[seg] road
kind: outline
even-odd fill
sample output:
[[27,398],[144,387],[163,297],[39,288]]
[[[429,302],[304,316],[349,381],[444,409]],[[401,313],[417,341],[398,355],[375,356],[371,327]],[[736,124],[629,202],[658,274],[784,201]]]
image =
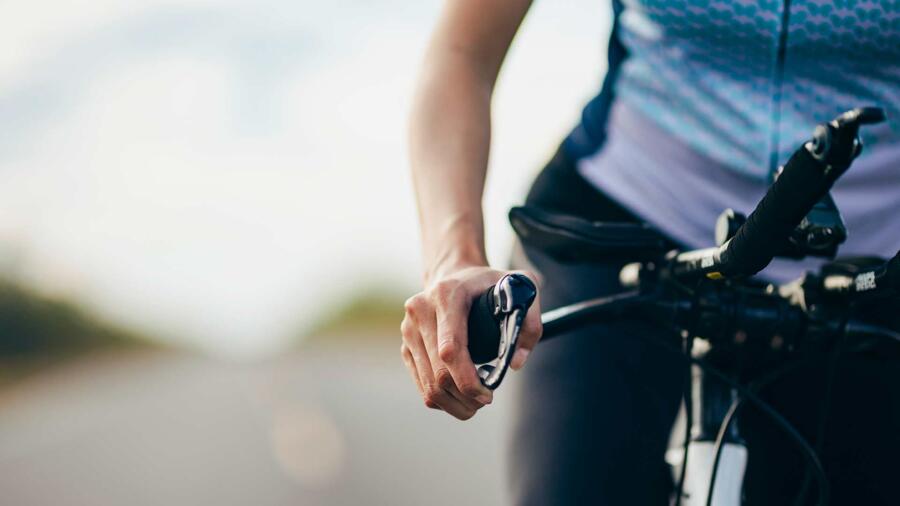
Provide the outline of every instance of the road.
[[242,365],[171,352],[117,352],[85,357],[0,390],[0,503],[12,505],[276,505],[402,505],[503,504],[503,430],[509,410],[501,391],[493,405],[465,424],[422,406],[393,348],[374,346],[305,349],[265,362]]

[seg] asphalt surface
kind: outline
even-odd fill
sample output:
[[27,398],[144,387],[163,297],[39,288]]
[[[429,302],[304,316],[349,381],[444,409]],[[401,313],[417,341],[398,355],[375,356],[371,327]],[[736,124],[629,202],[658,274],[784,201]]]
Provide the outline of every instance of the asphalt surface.
[[298,351],[265,363],[237,364],[169,352],[117,352],[83,358],[0,389],[0,503],[7,505],[289,505],[406,505],[503,504],[503,430],[509,410],[500,391],[494,404],[465,424],[423,407],[393,347],[347,347]]

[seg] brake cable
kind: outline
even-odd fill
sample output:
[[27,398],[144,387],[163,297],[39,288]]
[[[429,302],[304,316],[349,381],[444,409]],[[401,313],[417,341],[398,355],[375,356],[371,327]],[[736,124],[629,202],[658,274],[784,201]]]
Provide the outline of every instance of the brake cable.
[[[798,446],[814,473],[818,486],[818,506],[828,506],[830,496],[830,487],[823,466],[815,451],[798,430],[773,407],[759,397],[750,389],[700,358],[689,356],[685,356],[681,350],[669,344],[657,339],[649,339],[664,349],[697,366],[705,373],[710,374],[734,389],[747,401],[754,405],[783,431]],[[638,334],[626,333],[635,337],[640,337]]]

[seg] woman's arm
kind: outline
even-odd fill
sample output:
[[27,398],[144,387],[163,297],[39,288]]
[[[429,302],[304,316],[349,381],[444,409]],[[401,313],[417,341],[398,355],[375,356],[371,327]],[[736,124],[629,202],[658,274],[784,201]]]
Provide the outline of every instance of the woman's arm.
[[436,29],[424,60],[412,115],[410,138],[410,155],[421,223],[426,283],[436,274],[457,264],[485,264],[481,202],[490,146],[490,106],[492,90],[506,52],[530,4],[530,0],[450,0]]
[[[530,5],[531,0],[449,0],[446,5],[425,57],[411,120],[410,156],[419,212],[424,260],[424,290],[408,300],[402,329],[404,338],[401,354],[428,406],[442,409],[461,419],[470,418],[480,407],[492,401],[492,393],[480,384],[467,351],[466,319],[471,300],[495,282],[504,273],[487,268],[481,203],[490,146],[490,107],[492,91],[503,60],[515,34]],[[513,361],[514,368],[521,367],[540,334],[539,307],[531,310],[520,340],[520,349]]]

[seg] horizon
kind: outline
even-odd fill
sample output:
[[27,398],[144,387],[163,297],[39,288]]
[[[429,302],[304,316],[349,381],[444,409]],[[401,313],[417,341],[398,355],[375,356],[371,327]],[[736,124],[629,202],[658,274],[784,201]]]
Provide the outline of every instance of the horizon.
[[[74,297],[101,316],[181,344],[234,358],[273,354],[358,287],[381,286],[415,291],[420,279],[418,228],[405,150],[406,118],[417,68],[440,2],[407,3],[395,1],[327,3],[271,1],[258,4],[155,0],[147,2],[81,2],[54,9],[24,5],[0,23],[14,44],[0,54],[0,120],[5,134],[0,140],[0,269],[42,291]],[[599,86],[608,18],[605,6],[581,0],[564,4],[536,3],[510,55],[495,95],[493,148],[485,204],[489,259],[501,266],[510,252],[512,235],[505,223],[506,210],[523,196],[530,180],[577,119],[582,105]]]

